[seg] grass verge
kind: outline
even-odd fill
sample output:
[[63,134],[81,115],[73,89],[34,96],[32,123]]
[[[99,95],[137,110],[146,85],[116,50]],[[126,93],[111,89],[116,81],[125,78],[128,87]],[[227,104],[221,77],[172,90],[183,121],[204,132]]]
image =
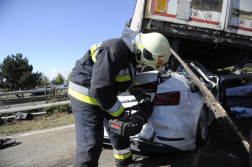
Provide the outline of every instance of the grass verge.
[[[73,113],[67,114],[66,111],[66,106],[58,106],[50,108],[44,109],[43,110],[43,111],[47,111],[48,114],[43,116],[35,117],[31,120],[16,120],[12,119],[7,121],[5,121],[3,125],[0,125],[0,137],[3,137],[16,134],[21,133],[44,129],[51,128],[64,125],[73,124],[74,122],[74,117]],[[36,110],[36,112],[40,112],[42,110]],[[33,113],[30,111],[26,113]],[[7,116],[7,115],[8,114],[4,115]]]
[[27,132],[44,129],[51,128],[64,125],[73,124],[74,122],[74,118],[73,113],[68,114],[64,113],[56,113],[49,116],[44,116],[36,117],[32,120],[14,120],[11,122],[7,122],[3,125],[0,125],[1,131],[0,129],[0,133],[1,137],[7,136],[15,134]]

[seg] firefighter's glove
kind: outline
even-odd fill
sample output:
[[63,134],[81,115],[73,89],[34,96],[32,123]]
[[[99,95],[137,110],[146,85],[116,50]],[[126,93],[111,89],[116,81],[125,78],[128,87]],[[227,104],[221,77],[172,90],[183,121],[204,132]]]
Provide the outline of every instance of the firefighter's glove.
[[128,113],[124,111],[123,111],[121,115],[117,118],[118,120],[124,122],[128,121]]
[[151,102],[147,101],[149,100],[144,100],[143,102],[139,104],[139,108],[140,108],[137,112],[131,115],[129,119],[129,122],[134,123],[139,123],[141,119],[141,122],[143,122],[143,124],[147,123],[149,118],[152,113],[152,107]]
[[130,94],[135,96],[135,97],[138,102],[142,100],[143,99],[145,99],[145,94],[143,90],[137,85],[135,85],[128,90]]

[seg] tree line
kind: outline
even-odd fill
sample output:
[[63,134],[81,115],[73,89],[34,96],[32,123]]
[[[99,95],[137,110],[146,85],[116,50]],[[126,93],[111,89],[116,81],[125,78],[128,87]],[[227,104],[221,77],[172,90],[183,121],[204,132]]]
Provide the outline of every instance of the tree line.
[[[25,56],[23,59],[23,55],[21,53],[17,53],[16,55],[7,56],[0,65],[0,88],[2,88],[9,91],[20,90],[24,90],[39,87],[43,87],[47,85],[51,85],[51,82],[55,85],[61,85],[63,84],[65,79],[60,72],[58,75],[53,78],[54,79],[50,82],[49,78],[42,73],[40,72],[33,72],[33,66],[29,65],[29,61]],[[70,73],[66,81],[69,83]]]

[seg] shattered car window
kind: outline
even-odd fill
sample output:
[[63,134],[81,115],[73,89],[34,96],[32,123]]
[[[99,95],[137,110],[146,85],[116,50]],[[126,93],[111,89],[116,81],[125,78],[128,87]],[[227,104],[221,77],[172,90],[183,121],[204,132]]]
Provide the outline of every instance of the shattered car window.
[[[195,61],[190,61],[193,62],[206,76],[206,77],[214,75],[209,71],[204,67],[204,66],[199,63]],[[179,73],[186,77],[191,77],[189,75],[182,65],[180,67],[179,65],[178,71]],[[184,61],[187,63],[189,63],[189,61]]]

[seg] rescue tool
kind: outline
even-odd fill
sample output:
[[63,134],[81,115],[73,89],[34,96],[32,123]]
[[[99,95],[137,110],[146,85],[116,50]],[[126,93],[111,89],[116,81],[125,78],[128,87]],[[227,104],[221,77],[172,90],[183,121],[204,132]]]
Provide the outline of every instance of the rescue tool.
[[[117,134],[124,136],[124,137],[133,136],[140,133],[142,129],[144,124],[148,121],[148,119],[150,116],[152,111],[151,102],[151,96],[149,95],[145,95],[145,100],[141,103],[138,102],[138,104],[128,108],[125,108],[125,111],[128,111],[129,117],[129,119],[128,120],[124,122],[120,121],[117,119],[113,119],[109,120],[109,127],[111,131]],[[138,110],[133,114],[131,114],[132,109],[133,110]]]

